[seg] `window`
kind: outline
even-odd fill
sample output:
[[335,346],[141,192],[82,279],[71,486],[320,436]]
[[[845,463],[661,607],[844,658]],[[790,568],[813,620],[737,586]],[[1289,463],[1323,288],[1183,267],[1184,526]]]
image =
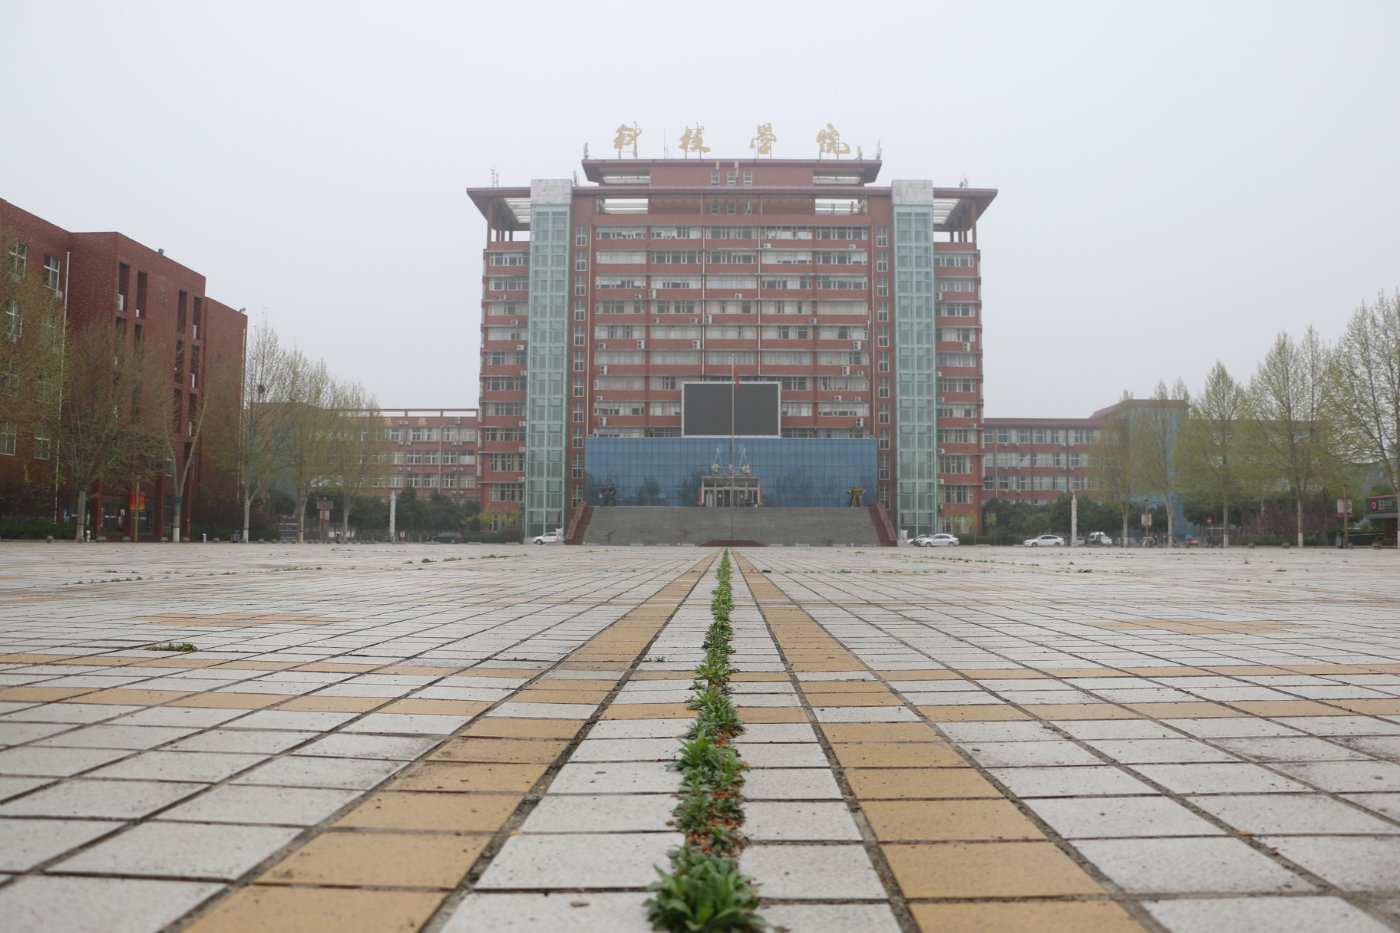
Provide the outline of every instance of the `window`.
[[12,343],[17,343],[22,335],[22,309],[20,303],[14,299],[6,299],[3,317],[0,321],[0,330],[3,334],[4,339]]
[[8,253],[8,260],[9,272],[18,277],[23,277],[26,271],[27,263],[27,244],[16,241],[10,245]]
[[877,247],[883,247],[888,246],[888,227],[877,227],[875,242]]
[[527,266],[529,262],[529,252],[518,251],[493,251],[488,253],[488,266]]
[[586,253],[581,252],[575,255],[574,266],[575,271],[586,271],[587,267],[587,257]]
[[586,246],[588,242],[588,226],[576,226],[575,246]]
[[0,421],[0,455],[14,455],[16,450],[16,431],[14,422],[8,420]]

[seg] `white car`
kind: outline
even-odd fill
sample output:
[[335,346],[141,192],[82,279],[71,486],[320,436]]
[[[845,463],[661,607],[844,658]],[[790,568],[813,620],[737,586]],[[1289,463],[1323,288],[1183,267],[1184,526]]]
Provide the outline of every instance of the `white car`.
[[1065,541],[1062,537],[1051,534],[1043,534],[1041,535],[1024,541],[1024,546],[1030,547],[1047,546],[1065,546]]
[[945,533],[939,533],[935,534],[923,535],[913,540],[914,545],[924,547],[955,546],[960,544],[959,540],[956,536]]
[[537,545],[546,544],[554,544],[562,541],[562,535],[555,532],[550,532],[535,537],[532,542]]

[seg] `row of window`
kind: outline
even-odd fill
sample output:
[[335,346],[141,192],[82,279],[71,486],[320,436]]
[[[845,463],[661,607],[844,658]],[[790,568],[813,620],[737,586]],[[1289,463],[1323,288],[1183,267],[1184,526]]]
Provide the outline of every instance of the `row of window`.
[[1052,476],[1001,475],[984,477],[983,489],[990,491],[1029,491],[1033,490],[1048,491],[1081,491],[1094,489],[1096,485],[1086,476],[1066,476],[1062,475]]
[[[601,340],[632,339],[699,339],[703,337],[711,339],[752,340],[761,336],[765,339],[810,339],[814,336],[821,340],[863,340],[869,337],[868,328],[856,325],[833,325],[813,327],[806,325],[776,325],[762,326],[733,324],[691,325],[665,325],[597,324],[594,328],[594,337]],[[488,339],[515,339],[492,336],[493,328],[488,328]]]
[[[838,225],[802,226],[786,225],[608,225],[595,227],[594,234],[598,240],[656,239],[753,240],[869,240],[870,234],[868,226]],[[876,231],[876,246],[888,246],[888,229],[880,226]],[[588,228],[580,226],[576,231],[575,244],[581,246],[587,244]]]
[[[27,272],[28,262],[28,244],[16,240],[11,242],[8,250],[7,261],[8,271],[17,278],[23,278]],[[43,265],[43,285],[57,292],[60,288],[62,269],[62,260],[56,256],[45,253]]]
[[1046,444],[1083,446],[1095,444],[1099,438],[1098,428],[1066,429],[995,428],[987,430],[985,435],[987,443],[1004,444],[1012,443],[1019,444]]
[[[690,265],[704,263],[715,265],[739,264],[792,265],[865,265],[868,261],[868,253],[864,250],[786,250],[765,248],[760,250],[725,250],[721,251],[681,250],[600,250],[596,255],[597,264],[625,264],[630,265],[661,264],[677,264]],[[888,271],[887,253],[878,254],[879,271]],[[585,258],[579,255],[575,262],[576,270],[582,269]]]
[[[644,289],[648,290],[685,289],[693,290],[702,288],[725,291],[737,289],[798,290],[869,290],[869,278],[865,276],[839,275],[671,275],[600,275],[595,278],[595,287],[602,289]],[[877,294],[888,296],[888,279],[883,276],[877,280]],[[587,283],[580,277],[575,286],[575,294],[586,294]],[[509,286],[496,284],[507,280],[492,279],[490,287],[495,290],[508,290]]]

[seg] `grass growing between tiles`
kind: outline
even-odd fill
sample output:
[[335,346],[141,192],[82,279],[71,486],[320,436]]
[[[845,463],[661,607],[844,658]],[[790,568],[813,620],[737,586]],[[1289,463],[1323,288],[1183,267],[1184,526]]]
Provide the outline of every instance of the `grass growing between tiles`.
[[682,773],[681,801],[675,810],[673,824],[685,835],[686,843],[671,852],[669,869],[656,868],[659,879],[648,888],[654,895],[645,903],[653,930],[680,933],[719,933],[767,930],[769,925],[757,914],[758,901],[753,880],[739,872],[737,858],[743,845],[741,791],[746,766],[731,741],[745,730],[730,700],[732,629],[729,618],[732,607],[731,564],[728,550],[721,556],[711,608],[713,619],[704,641],[705,659],[696,669],[689,705],[698,715],[682,742],[680,758],[671,766]]

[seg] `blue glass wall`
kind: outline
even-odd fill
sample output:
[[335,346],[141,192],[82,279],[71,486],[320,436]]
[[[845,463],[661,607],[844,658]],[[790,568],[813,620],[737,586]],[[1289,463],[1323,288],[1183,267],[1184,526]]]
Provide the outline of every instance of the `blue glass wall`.
[[[730,465],[729,438],[585,438],[585,494],[587,503],[598,506],[600,487],[607,482],[615,485],[617,506],[696,506],[702,476],[710,474],[716,461],[724,473]],[[848,489],[854,485],[866,488],[865,505],[875,503],[877,462],[876,439],[768,438],[745,437],[734,440],[735,472],[743,461],[749,465],[751,475],[760,477],[764,505],[775,507],[828,507],[849,505]]]

